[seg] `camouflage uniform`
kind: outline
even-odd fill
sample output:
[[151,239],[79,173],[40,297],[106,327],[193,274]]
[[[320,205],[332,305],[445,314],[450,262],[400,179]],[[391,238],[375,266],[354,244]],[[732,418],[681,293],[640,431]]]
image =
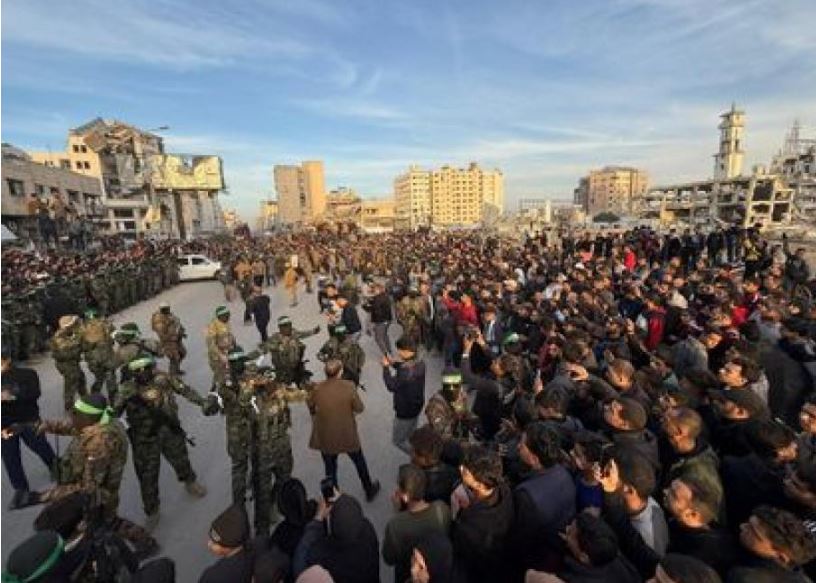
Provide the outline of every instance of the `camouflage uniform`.
[[425,414],[429,424],[444,440],[455,439],[467,439],[469,434],[468,423],[472,418],[464,394],[460,392],[459,399],[452,404],[440,392],[434,394],[429,400],[425,407]]
[[64,406],[66,411],[71,409],[78,394],[86,395],[86,382],[85,375],[81,368],[80,363],[82,355],[82,331],[77,325],[70,328],[58,330],[52,338],[49,346],[57,368],[64,380]]
[[17,316],[17,321],[19,326],[20,346],[21,353],[28,358],[44,350],[44,333],[45,325],[43,317],[44,308],[43,303],[43,288],[36,288],[29,291],[25,296]]
[[130,521],[117,516],[120,486],[128,455],[127,437],[120,422],[112,420],[105,424],[99,423],[78,430],[69,419],[43,420],[37,423],[37,432],[64,435],[73,435],[72,439],[59,461],[58,485],[46,491],[43,495],[42,502],[51,502],[80,491],[97,500],[101,506],[103,519],[119,535],[133,543],[137,549],[154,548],[158,545],[146,530]]
[[343,379],[352,381],[359,386],[360,376],[365,360],[365,354],[361,347],[353,340],[349,337],[338,337],[334,336],[329,338],[320,350],[317,356],[319,360],[325,362],[331,359],[339,359],[343,364]]
[[2,337],[3,341],[9,348],[11,356],[14,361],[24,360],[28,355],[23,352],[21,340],[19,317],[20,319],[19,306],[19,301],[16,295],[11,293],[10,290],[4,289],[2,300],[2,328]]
[[[302,400],[303,391],[287,391],[281,384],[254,371],[247,371],[237,377],[232,377],[217,389],[226,416],[227,450],[231,463],[233,502],[241,504],[245,502],[250,464],[252,468],[252,489],[255,502],[255,527],[258,534],[268,534],[273,506],[277,496],[278,486],[291,476],[293,461],[290,438],[287,431],[291,424],[288,404],[289,400]],[[272,480],[274,474],[275,480],[273,487]]]
[[102,316],[107,316],[111,314],[110,295],[110,287],[106,271],[94,275],[89,284],[91,296],[95,304],[98,308]]
[[180,373],[180,363],[186,356],[187,352],[182,340],[186,335],[185,330],[178,317],[169,312],[165,313],[160,310],[151,315],[151,327],[158,336],[162,354],[168,358],[170,364],[168,372],[172,375],[176,375]]
[[319,332],[319,327],[312,330],[304,331],[293,330],[290,335],[278,332],[270,336],[268,340],[260,345],[260,349],[265,353],[269,353],[272,364],[275,370],[278,381],[286,385],[295,384],[302,388],[305,382],[303,355],[305,351],[305,345],[300,341]]
[[408,295],[400,300],[396,307],[396,314],[398,322],[402,325],[404,335],[418,345],[420,340],[421,325],[424,315],[424,310],[421,298]]
[[353,306],[357,306],[359,302],[359,289],[357,279],[355,275],[349,273],[343,280],[340,287],[341,292]]
[[213,372],[213,386],[217,387],[225,383],[228,372],[227,354],[236,344],[235,336],[232,333],[228,322],[223,322],[216,317],[210,323],[207,328],[205,337],[208,355],[209,364]]
[[195,482],[196,476],[189,459],[185,434],[180,424],[175,394],[179,394],[191,402],[203,407],[207,404],[206,399],[176,377],[158,372],[148,383],[142,385],[133,379],[122,384],[118,393],[114,408],[118,414],[126,410],[129,427],[128,432],[133,450],[134,468],[139,481],[144,510],[147,515],[157,514],[159,507],[159,476],[162,454],[174,469],[179,480],[188,484]]
[[115,357],[112,334],[115,327],[106,318],[92,318],[83,325],[83,351],[89,368],[94,376],[94,381],[91,387],[92,392],[97,393],[102,390],[103,385],[107,385],[108,398],[113,401],[117,388]]
[[128,363],[141,355],[150,354],[154,356],[159,356],[161,351],[157,341],[150,339],[142,339],[137,336],[123,342],[119,342],[114,355],[114,368],[120,370],[120,382],[124,382],[130,380],[131,374],[127,367]]

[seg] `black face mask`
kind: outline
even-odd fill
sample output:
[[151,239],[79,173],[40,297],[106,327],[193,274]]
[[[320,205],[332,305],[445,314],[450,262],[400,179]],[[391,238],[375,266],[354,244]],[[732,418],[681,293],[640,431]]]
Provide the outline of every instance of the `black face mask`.
[[167,308],[162,308],[161,311],[162,314],[170,314],[170,309],[169,307]]
[[154,370],[151,368],[147,368],[134,373],[134,378],[138,384],[144,385],[148,383],[153,380],[154,376]]
[[442,395],[447,402],[452,403],[456,402],[459,396],[460,390],[459,386],[449,385],[443,385],[442,391]]
[[235,378],[241,376],[245,371],[246,367],[244,361],[231,361],[229,365],[231,375]]

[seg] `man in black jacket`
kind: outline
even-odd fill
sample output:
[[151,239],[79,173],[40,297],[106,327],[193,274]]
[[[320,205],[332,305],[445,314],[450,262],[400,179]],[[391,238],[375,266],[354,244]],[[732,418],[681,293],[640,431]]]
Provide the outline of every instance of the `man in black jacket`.
[[268,339],[268,324],[270,320],[270,308],[271,300],[269,296],[263,292],[262,287],[255,287],[253,290],[253,295],[251,299],[251,312],[256,326],[259,332],[261,338],[261,342],[266,342]]
[[337,305],[341,311],[339,320],[339,324],[345,325],[348,336],[355,342],[359,341],[361,335],[362,327],[356,307],[346,296],[341,294],[337,299]]
[[2,459],[4,468],[15,492],[9,509],[16,509],[37,503],[37,496],[29,490],[29,484],[21,462],[20,447],[21,440],[40,458],[47,467],[54,468],[56,460],[54,452],[45,437],[34,430],[32,426],[26,425],[18,432],[11,433],[6,429],[13,424],[32,424],[40,419],[38,400],[41,395],[39,377],[34,370],[16,367],[12,363],[10,354],[4,346],[2,354]]
[[737,560],[738,552],[736,541],[730,532],[717,524],[718,500],[719,493],[712,488],[711,484],[692,476],[686,476],[672,481],[665,491],[665,506],[670,514],[669,527],[669,552],[692,556],[706,563],[724,577]]
[[501,460],[498,454],[478,445],[470,450],[461,468],[462,484],[453,494],[454,512],[458,511],[451,533],[455,559],[459,563],[469,582],[474,583],[502,581],[506,571],[505,552],[514,516],[512,493],[503,481]]
[[409,443],[409,438],[417,426],[419,416],[423,409],[424,403],[425,375],[425,363],[416,359],[417,346],[411,340],[404,336],[397,341],[396,346],[401,361],[393,361],[385,354],[382,359],[383,371],[383,377],[387,390],[392,393],[395,416],[392,435],[393,444],[410,456],[411,450]]
[[390,296],[385,292],[385,288],[380,282],[374,285],[375,294],[367,308],[370,313],[374,332],[375,341],[384,355],[389,355],[392,351],[390,340],[388,334],[388,328],[392,318],[392,306]]

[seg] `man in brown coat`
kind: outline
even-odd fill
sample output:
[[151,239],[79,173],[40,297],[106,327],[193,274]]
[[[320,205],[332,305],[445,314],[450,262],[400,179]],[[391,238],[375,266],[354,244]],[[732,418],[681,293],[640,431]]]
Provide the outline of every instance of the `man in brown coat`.
[[320,452],[324,463],[326,476],[337,486],[337,460],[339,454],[346,453],[353,461],[366,494],[367,500],[371,501],[380,490],[380,483],[376,480],[372,482],[358,436],[355,415],[365,410],[354,383],[342,379],[343,367],[341,360],[331,359],[325,365],[326,380],[317,385],[308,397],[308,405],[312,415],[313,427],[309,447]]

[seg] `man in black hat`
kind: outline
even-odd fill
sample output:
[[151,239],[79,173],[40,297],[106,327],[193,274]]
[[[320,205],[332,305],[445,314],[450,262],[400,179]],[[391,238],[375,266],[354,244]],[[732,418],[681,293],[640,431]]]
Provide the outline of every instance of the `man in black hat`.
[[41,393],[39,378],[35,370],[14,366],[9,351],[3,346],[2,359],[2,441],[2,457],[3,465],[15,492],[9,509],[19,509],[36,502],[31,495],[27,478],[21,462],[20,447],[21,440],[50,468],[54,467],[56,457],[52,448],[44,436],[38,433],[30,426],[24,425],[18,433],[10,432],[9,427],[13,424],[30,424],[40,420],[38,401]]
[[249,583],[252,579],[254,563],[254,558],[248,546],[250,539],[250,524],[245,508],[240,504],[234,504],[223,512],[213,521],[209,533],[208,550],[219,559],[215,564],[207,568],[199,579],[199,583],[213,583],[222,582]]

